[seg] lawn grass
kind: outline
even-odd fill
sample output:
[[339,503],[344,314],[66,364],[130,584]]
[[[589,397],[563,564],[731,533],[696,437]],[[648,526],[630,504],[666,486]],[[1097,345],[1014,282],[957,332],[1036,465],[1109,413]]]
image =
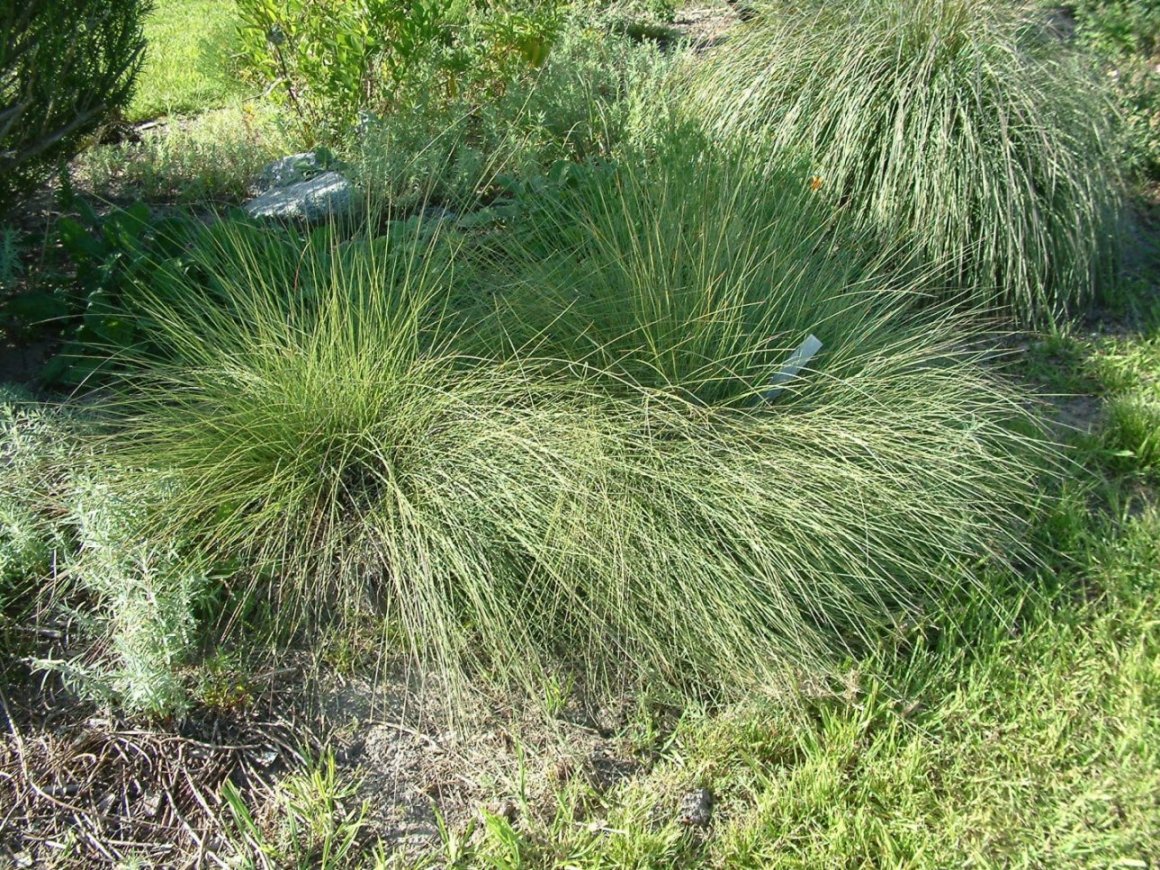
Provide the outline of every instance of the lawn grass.
[[146,62],[138,79],[136,93],[128,111],[128,120],[136,122],[167,115],[191,114],[224,105],[230,97],[239,94],[243,88],[231,66],[231,55],[234,50],[236,19],[236,9],[232,0],[157,0],[155,8],[145,23],[147,45]]

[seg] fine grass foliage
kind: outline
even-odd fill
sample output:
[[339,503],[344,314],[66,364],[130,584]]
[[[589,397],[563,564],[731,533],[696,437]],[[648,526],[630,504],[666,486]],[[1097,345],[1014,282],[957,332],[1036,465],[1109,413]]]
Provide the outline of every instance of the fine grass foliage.
[[356,810],[354,805],[358,784],[345,781],[337,769],[333,754],[329,752],[317,759],[305,758],[306,764],[279,783],[265,805],[252,811],[234,784],[228,780],[223,788],[222,799],[231,816],[236,834],[233,844],[248,866],[314,868],[329,870],[353,866],[357,858],[360,834],[367,825],[368,808],[365,802]]
[[1106,446],[1115,451],[1120,451],[1127,467],[1153,477],[1160,469],[1160,389],[1156,373],[1160,368],[1160,340],[1153,334],[1137,341],[1106,339],[1091,365],[1105,392],[1108,421],[1102,436]]
[[677,84],[692,89],[689,109],[720,137],[735,135],[807,151],[822,192],[889,243],[904,242],[936,268],[949,293],[1042,326],[1087,300],[1113,267],[1119,191],[1116,142],[1108,122],[1109,102],[1084,65],[1024,12],[1007,3],[933,0],[902,4],[881,0],[856,0],[848,3],[773,4]]
[[672,390],[608,388],[615,378],[521,356],[501,360],[462,356],[447,310],[448,290],[457,283],[458,237],[403,224],[400,231],[372,241],[316,235],[287,275],[268,266],[259,237],[224,230],[220,306],[199,303],[196,288],[141,301],[171,362],[146,359],[107,410],[119,421],[109,457],[128,491],[163,492],[149,538],[187,542],[208,563],[228,562],[239,568],[227,591],[243,623],[261,630],[264,601],[283,635],[383,612],[400,628],[406,653],[446,678],[452,708],[466,685],[516,690],[531,699],[544,698],[543,675],[565,667],[597,698],[640,680],[697,696],[782,686],[789,669],[830,663],[916,608],[939,607],[939,597],[971,581],[977,560],[1013,554],[1035,463],[1033,441],[1006,424],[1020,416],[1019,403],[976,362],[939,343],[903,344],[852,374],[818,379],[811,399],[774,409],[712,407]]
[[[517,219],[482,247],[499,289],[476,294],[483,304],[467,313],[484,345],[594,366],[643,387],[679,390],[710,404],[760,402],[783,364],[808,335],[817,335],[825,349],[812,367],[825,379],[839,379],[875,358],[903,360],[907,329],[900,314],[918,299],[913,279],[893,277],[883,262],[890,259],[893,272],[904,273],[905,254],[881,255],[865,238],[846,231],[833,204],[810,188],[808,165],[788,159],[762,158],[736,147],[710,145],[692,129],[677,130],[653,149],[622,148],[619,161],[555,166],[555,184],[525,187],[514,203]],[[824,395],[825,384],[812,384],[806,391]]]
[[[1155,860],[1159,824],[1154,794],[1160,783],[1157,732],[1156,536],[1160,520],[1153,506],[1135,519],[1093,518],[1083,499],[1074,499],[1055,520],[1077,529],[1063,583],[1045,573],[1028,584],[991,577],[992,589],[1003,602],[975,597],[948,615],[945,633],[925,628],[896,647],[865,658],[851,675],[847,697],[825,695],[804,701],[804,710],[785,705],[749,705],[710,717],[689,716],[669,739],[664,760],[650,772],[601,797],[586,791],[563,796],[559,814],[523,827],[516,844],[526,866],[651,866],[679,864],[738,867],[994,865],[1018,856],[1026,865],[1139,866]],[[707,837],[689,837],[667,813],[657,825],[657,807],[670,810],[681,792],[699,781],[718,796],[713,828]],[[480,837],[465,860],[483,864],[513,850],[508,839]]]

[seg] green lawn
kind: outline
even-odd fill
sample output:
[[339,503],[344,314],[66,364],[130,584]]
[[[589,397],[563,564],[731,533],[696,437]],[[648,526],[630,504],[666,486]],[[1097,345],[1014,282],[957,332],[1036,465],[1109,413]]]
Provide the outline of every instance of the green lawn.
[[128,113],[131,121],[141,121],[164,115],[195,113],[220,106],[241,90],[238,78],[230,66],[234,43],[237,12],[233,0],[157,0],[155,9],[146,22],[145,31],[148,44],[146,62],[138,81],[137,91]]

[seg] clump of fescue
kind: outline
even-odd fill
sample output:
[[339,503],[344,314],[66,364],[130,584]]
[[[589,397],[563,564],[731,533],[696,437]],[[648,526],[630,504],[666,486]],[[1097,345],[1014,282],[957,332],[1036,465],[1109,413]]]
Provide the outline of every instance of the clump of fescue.
[[[573,668],[596,691],[615,692],[636,681],[697,695],[734,694],[780,685],[787,667],[816,667],[873,638],[882,627],[969,581],[978,560],[1016,551],[1037,448],[1007,424],[1025,416],[1018,403],[974,358],[949,351],[943,329],[905,337],[837,373],[820,372],[792,386],[785,404],[710,406],[678,390],[610,385],[616,375],[516,356],[505,361],[461,357],[444,308],[458,256],[437,231],[304,250],[299,273],[312,292],[275,282],[236,243],[221,273],[221,306],[198,305],[195,291],[144,302],[174,362],[145,361],[110,411],[120,422],[109,448],[123,486],[171,493],[158,504],[151,537],[192,542],[205,560],[237,567],[223,600],[243,601],[246,630],[309,631],[386,613],[410,655],[449,679],[451,705],[465,686],[498,686],[543,699],[545,674]],[[262,602],[277,616],[262,623]]]
[[834,204],[810,187],[808,166],[791,158],[759,156],[733,142],[716,145],[688,127],[663,134],[647,149],[626,149],[620,161],[574,165],[557,187],[533,191],[515,202],[516,221],[481,245],[482,276],[498,286],[475,293],[479,303],[465,312],[466,331],[484,352],[496,348],[560,361],[567,367],[578,362],[638,388],[673,390],[710,404],[761,402],[773,379],[796,348],[811,334],[823,341],[826,378],[855,372],[880,352],[897,359],[901,351],[893,346],[908,332],[898,314],[915,307],[918,296],[903,251],[881,251],[871,238],[847,231]]
[[840,3],[773,3],[678,83],[690,112],[719,136],[771,143],[776,148],[802,149],[811,156],[821,191],[889,243],[905,241],[940,270],[939,279],[971,302],[1011,313],[1027,323],[1045,324],[1084,302],[1113,266],[1120,184],[1108,102],[1083,65],[1020,8],[1005,2],[965,0],[852,0]]

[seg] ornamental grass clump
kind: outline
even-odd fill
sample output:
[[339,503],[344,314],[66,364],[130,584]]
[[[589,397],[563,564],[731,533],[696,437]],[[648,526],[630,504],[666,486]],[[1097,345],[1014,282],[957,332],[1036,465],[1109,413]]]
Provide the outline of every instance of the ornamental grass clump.
[[794,351],[812,333],[824,344],[826,378],[856,371],[866,359],[886,351],[908,331],[897,314],[916,308],[915,272],[904,251],[880,249],[867,235],[849,231],[833,204],[811,187],[808,163],[727,143],[717,146],[689,127],[669,132],[649,149],[624,149],[620,161],[572,165],[554,188],[534,189],[514,203],[519,218],[473,253],[487,264],[480,270],[499,289],[475,294],[480,303],[467,312],[468,332],[481,347],[558,360],[566,368],[581,363],[633,388],[673,390],[706,404],[755,404],[771,389],[771,380]]
[[1083,64],[1020,7],[1004,2],[965,0],[857,0],[837,3],[774,3],[680,81],[689,111],[718,136],[773,143],[776,148],[803,149],[814,162],[815,185],[888,243],[905,242],[926,258],[950,294],[1041,326],[1082,305],[1113,268],[1119,189],[1115,138],[1110,131],[1110,105]]
[[[447,678],[453,709],[467,687],[499,688],[543,700],[546,675],[572,672],[594,701],[638,684],[704,698],[781,687],[791,669],[823,667],[970,580],[979,560],[1016,553],[1040,449],[1010,424],[1027,416],[1020,403],[974,357],[950,350],[945,329],[896,333],[857,365],[817,366],[772,404],[708,403],[689,390],[626,381],[619,372],[479,347],[456,329],[447,304],[463,261],[455,240],[440,228],[307,246],[290,281],[256,265],[262,251],[240,235],[218,276],[218,306],[197,304],[197,288],[141,300],[171,361],[153,355],[123,381],[109,412],[118,422],[105,454],[127,488],[171,495],[154,504],[153,540],[171,539],[225,580],[216,599],[236,625],[310,638],[317,627],[384,617],[408,657]],[[833,290],[800,263],[802,299]],[[873,315],[859,308],[850,318],[851,335],[866,334],[858,322]]]

